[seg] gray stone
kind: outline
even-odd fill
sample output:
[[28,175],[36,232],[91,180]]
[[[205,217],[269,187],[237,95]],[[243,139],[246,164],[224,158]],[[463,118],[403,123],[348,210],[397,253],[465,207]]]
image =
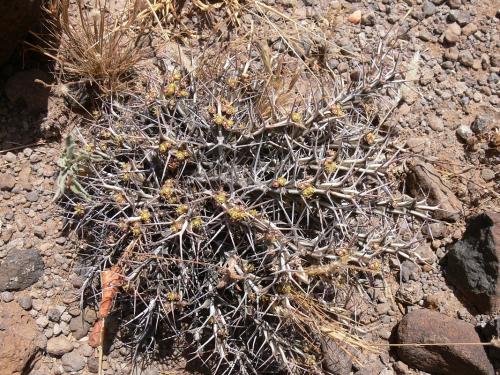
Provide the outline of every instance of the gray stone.
[[436,7],[432,2],[428,1],[426,1],[423,6],[422,9],[422,11],[425,17],[427,17],[431,16],[435,13],[436,9]]
[[449,23],[454,22],[458,23],[462,27],[467,25],[470,21],[470,17],[469,13],[465,11],[456,10],[452,10],[448,13],[447,20]]
[[25,310],[30,310],[32,307],[32,299],[31,297],[27,295],[24,295],[17,298],[17,300],[18,304]]
[[328,371],[333,374],[342,375],[349,375],[351,372],[352,364],[352,360],[348,353],[350,348],[344,343],[338,342],[332,339],[325,339],[322,344],[321,347],[323,355],[323,367]]
[[46,235],[46,231],[45,231],[44,227],[40,226],[37,226],[33,228],[33,234],[37,237],[41,239],[44,239]]
[[462,50],[459,54],[459,55],[458,59],[461,64],[466,67],[472,67],[474,63],[474,60],[472,55],[470,51],[468,50]]
[[413,262],[409,260],[406,260],[401,263],[400,271],[400,275],[403,282],[407,282],[411,280],[418,280],[418,277],[420,272],[420,268],[418,265]]
[[402,361],[398,361],[394,363],[393,368],[396,374],[399,375],[406,375],[410,374],[410,370],[408,366],[403,362]]
[[97,358],[91,357],[89,359],[88,357],[87,368],[90,373],[98,373],[99,368],[99,364]]
[[479,114],[481,115],[477,115],[471,125],[471,130],[476,134],[481,134],[490,129],[492,120],[490,117],[483,115]]
[[405,283],[400,287],[396,293],[396,298],[402,303],[406,305],[413,305],[417,303],[422,299],[424,295],[421,283],[411,280],[409,282]]
[[70,372],[77,372],[81,370],[85,367],[86,361],[85,357],[75,351],[69,353],[67,353],[62,356],[62,365],[65,371]]
[[415,249],[414,252],[420,259],[428,263],[434,263],[436,260],[436,256],[428,244],[424,243]]
[[390,309],[390,304],[388,303],[381,303],[376,305],[375,310],[378,315],[384,315],[388,313]]
[[87,322],[83,320],[81,316],[77,316],[77,317],[72,318],[69,324],[70,329],[73,333],[73,337],[78,340],[86,336],[90,328],[90,326]]
[[26,194],[26,199],[31,202],[37,202],[39,198],[39,196],[37,192],[33,191]]
[[10,163],[14,163],[17,159],[17,158],[15,154],[11,152],[7,152],[4,157],[6,161]]
[[15,184],[15,180],[14,177],[9,174],[5,173],[0,173],[0,191],[10,191],[14,188]]
[[462,140],[465,142],[466,142],[474,136],[474,135],[470,127],[466,125],[461,125],[457,128],[456,132],[457,136]]
[[374,26],[375,24],[375,16],[373,12],[369,12],[367,13],[363,13],[361,19],[361,24],[365,26]]
[[54,307],[49,309],[47,315],[49,319],[50,320],[54,322],[59,322],[62,313],[58,308]]
[[444,56],[445,59],[451,61],[457,61],[459,56],[459,52],[458,48],[454,47],[450,47],[445,51]]
[[433,115],[429,117],[428,122],[431,129],[435,131],[439,131],[440,132],[444,130],[444,125],[442,119],[436,116]]
[[487,168],[483,168],[481,172],[481,178],[487,182],[491,181],[491,180],[495,179],[495,172],[491,169]]
[[62,313],[60,320],[67,323],[71,321],[72,316],[66,311]]
[[478,28],[477,28],[476,24],[472,23],[468,23],[467,25],[462,28],[462,33],[467,36],[473,34],[477,31]]
[[448,0],[447,2],[449,7],[452,9],[457,9],[461,7],[462,5],[462,1],[460,0]]
[[44,328],[48,326],[49,322],[49,321],[46,316],[39,316],[41,317],[37,318],[36,323],[39,327]]
[[55,323],[53,327],[53,335],[56,336],[57,336],[62,333],[62,330],[59,324],[57,323]]
[[474,217],[468,220],[466,230],[461,240],[455,243],[453,249],[449,252],[448,257],[446,277],[449,282],[456,286],[465,297],[467,302],[471,304],[481,313],[498,312],[500,307],[500,213],[488,212]]
[[443,35],[444,41],[449,44],[456,44],[459,40],[461,34],[461,30],[459,25],[456,23],[451,23],[445,31]]
[[31,249],[23,250],[11,249],[0,265],[0,291],[15,291],[25,289],[38,281],[44,270],[44,263],[38,251]]
[[49,339],[53,336],[53,329],[49,328],[48,328],[44,330],[44,334],[48,340]]
[[73,345],[66,337],[62,336],[58,336],[56,337],[50,338],[47,343],[47,348],[46,346],[47,353],[48,353],[53,356],[61,356],[72,351],[73,349]]
[[14,300],[14,296],[11,292],[5,291],[6,292],[2,292],[0,295],[2,301],[7,303],[12,301]]
[[[398,347],[397,352],[400,359],[410,366],[435,375],[493,375],[494,371],[483,347],[478,345],[426,346],[407,345]],[[454,343],[459,342],[480,343],[480,338],[472,325],[467,323],[427,309],[410,311],[400,322],[397,329],[397,342],[401,344],[426,343]]]
[[40,311],[42,309],[43,305],[43,301],[39,299],[35,298],[36,299],[32,299],[32,306],[35,311]]
[[462,203],[448,187],[444,185],[439,177],[439,173],[432,165],[418,161],[413,161],[408,163],[409,171],[407,184],[411,194],[415,197],[425,197],[430,204],[438,205],[440,209],[434,212],[434,218],[441,220],[454,221],[458,220],[462,207]]
[[376,359],[371,359],[364,361],[361,363],[362,367],[357,371],[356,370],[355,375],[368,375],[379,374],[384,370],[385,366],[378,358],[374,358]]
[[94,348],[92,348],[89,344],[85,342],[83,343],[82,343],[78,350],[80,353],[86,357],[89,357],[94,354]]

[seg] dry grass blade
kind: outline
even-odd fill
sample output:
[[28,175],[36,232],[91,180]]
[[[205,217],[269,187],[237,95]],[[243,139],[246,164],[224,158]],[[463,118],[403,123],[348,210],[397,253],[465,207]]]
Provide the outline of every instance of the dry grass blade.
[[96,93],[107,95],[125,90],[133,72],[133,67],[140,61],[146,57],[145,41],[146,37],[146,21],[139,17],[142,7],[142,0],[131,0],[125,10],[118,15],[109,13],[108,0],[100,1],[96,0],[92,8],[87,7],[83,0],[77,0],[74,4],[68,0],[54,0],[46,10],[52,15],[47,26],[53,42],[37,47],[45,54],[57,62],[57,74],[64,83],[75,83],[81,86],[90,85]]

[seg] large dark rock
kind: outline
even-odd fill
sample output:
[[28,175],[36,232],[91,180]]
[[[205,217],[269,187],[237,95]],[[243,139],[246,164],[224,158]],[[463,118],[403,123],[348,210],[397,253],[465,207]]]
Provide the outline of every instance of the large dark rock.
[[33,249],[22,250],[14,249],[9,252],[0,265],[0,291],[16,291],[25,289],[35,283],[42,276],[44,269],[44,264],[39,252]]
[[6,374],[19,375],[28,373],[30,366],[34,361],[39,349],[38,331],[35,323],[30,315],[15,303],[0,303],[0,374]]
[[[448,346],[444,345],[434,346],[418,346],[410,345],[398,347],[397,352],[400,359],[410,366],[435,375],[494,375],[494,369],[488,359],[484,347],[479,345],[458,345]],[[431,310],[422,309],[413,311],[403,317],[397,329],[397,339],[399,344],[429,343],[480,343],[480,338],[472,325],[463,321],[457,320]]]
[[500,214],[491,212],[481,214],[472,218],[468,222],[466,230],[462,239],[456,243],[448,255],[447,280],[459,289],[468,302],[472,304],[480,313],[500,313]]
[[41,11],[41,0],[4,0],[0,2],[0,65],[4,63],[10,56],[20,41],[23,40],[29,30],[39,19]]

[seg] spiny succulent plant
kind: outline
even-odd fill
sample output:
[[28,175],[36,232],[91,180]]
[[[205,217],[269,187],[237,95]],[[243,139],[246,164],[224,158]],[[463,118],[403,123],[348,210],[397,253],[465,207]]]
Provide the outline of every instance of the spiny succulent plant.
[[347,285],[362,283],[369,273],[379,272],[383,254],[398,254],[411,259],[418,229],[428,220],[431,207],[398,191],[398,184],[390,178],[391,165],[400,162],[400,149],[395,146],[389,115],[398,101],[400,78],[397,52],[381,42],[369,59],[360,62],[356,74],[339,74],[325,66],[312,71],[296,56],[254,47],[208,51],[195,72],[187,72],[169,61],[166,75],[151,75],[146,79],[145,95],[130,94],[111,98],[102,105],[100,117],[73,135],[78,145],[78,184],[85,195],[67,192],[64,205],[66,214],[87,244],[82,251],[88,268],[86,288],[98,297],[100,272],[114,267],[122,275],[115,311],[119,312],[138,352],[154,353],[159,339],[174,339],[216,374],[322,373],[322,342],[332,338],[345,348],[365,345],[354,333],[355,321],[349,320],[339,302]]

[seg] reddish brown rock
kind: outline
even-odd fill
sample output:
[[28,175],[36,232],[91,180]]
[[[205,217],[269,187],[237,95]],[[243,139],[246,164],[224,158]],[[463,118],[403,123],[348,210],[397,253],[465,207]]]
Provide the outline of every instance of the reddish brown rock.
[[[493,365],[488,360],[485,349],[478,345],[464,345],[414,346],[399,346],[397,350],[400,359],[410,366],[435,375],[494,375]],[[466,322],[454,319],[434,311],[423,309],[413,311],[403,317],[397,329],[397,335],[398,343],[404,344],[423,343],[479,343],[480,339],[473,326]]]
[[38,352],[37,340],[38,336],[38,331],[33,318],[16,303],[0,303],[0,374],[18,375],[26,373],[28,368],[34,361]]

